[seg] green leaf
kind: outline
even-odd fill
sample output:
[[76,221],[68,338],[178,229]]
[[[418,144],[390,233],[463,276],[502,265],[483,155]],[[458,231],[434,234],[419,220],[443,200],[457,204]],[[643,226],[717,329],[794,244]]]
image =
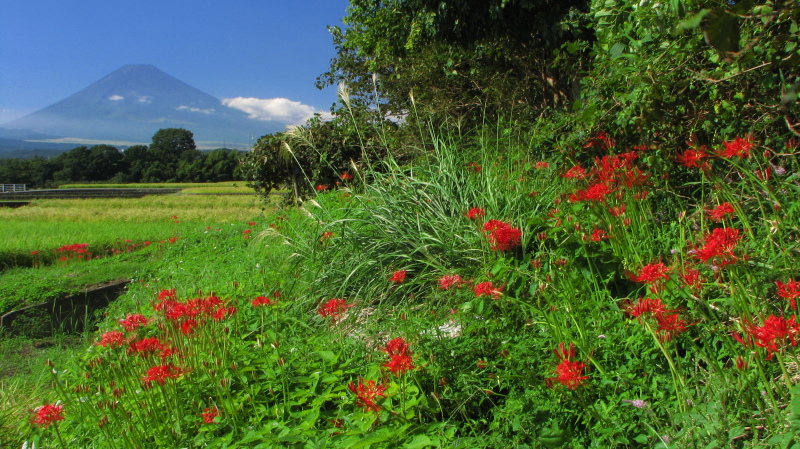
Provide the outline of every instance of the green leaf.
[[428,436],[424,435],[416,435],[412,440],[412,441],[405,445],[404,448],[409,449],[417,449],[435,445],[434,443]]
[[624,51],[626,47],[626,45],[621,43],[617,43],[613,45],[609,51],[610,54],[612,59],[615,59],[621,56]]
[[700,24],[703,18],[707,15],[713,10],[707,8],[703,9],[694,15],[678,23],[677,30],[680,31],[687,30],[697,28]]

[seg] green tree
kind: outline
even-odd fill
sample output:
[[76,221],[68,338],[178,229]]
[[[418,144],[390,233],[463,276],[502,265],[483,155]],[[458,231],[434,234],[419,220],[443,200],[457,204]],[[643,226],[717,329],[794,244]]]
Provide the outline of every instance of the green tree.
[[153,162],[158,163],[158,167],[151,163],[143,175],[143,181],[150,182],[167,182],[176,180],[178,168],[181,162],[185,164],[193,162],[199,157],[193,137],[193,133],[185,129],[179,128],[168,128],[157,131],[152,138],[152,142],[148,149]]

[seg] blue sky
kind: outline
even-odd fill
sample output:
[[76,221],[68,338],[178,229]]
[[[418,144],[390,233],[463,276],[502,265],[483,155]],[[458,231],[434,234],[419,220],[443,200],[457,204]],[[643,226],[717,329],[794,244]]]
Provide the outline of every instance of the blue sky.
[[326,70],[335,51],[327,26],[340,25],[348,4],[347,0],[232,0],[227,2],[200,0],[0,0],[0,124],[33,112],[65,98],[126,64],[150,64],[198,89],[221,99],[234,99],[256,114],[275,105],[327,111],[336,98],[336,88],[319,91],[314,85],[316,78]]

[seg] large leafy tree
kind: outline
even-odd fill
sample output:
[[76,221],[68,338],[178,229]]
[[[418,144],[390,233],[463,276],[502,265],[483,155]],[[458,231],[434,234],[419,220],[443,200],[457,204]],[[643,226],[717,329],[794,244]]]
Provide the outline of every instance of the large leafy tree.
[[[318,86],[347,82],[355,103],[380,104],[385,114],[398,114],[410,109],[411,94],[416,98],[418,106],[461,115],[476,111],[506,111],[519,106],[536,109],[546,106],[569,104],[572,86],[585,61],[586,42],[593,36],[583,24],[583,12],[588,6],[588,0],[459,0],[444,2],[437,0],[352,0],[345,20],[346,28],[330,28],[338,52],[329,71],[318,79]],[[570,43],[570,52],[561,48]]]

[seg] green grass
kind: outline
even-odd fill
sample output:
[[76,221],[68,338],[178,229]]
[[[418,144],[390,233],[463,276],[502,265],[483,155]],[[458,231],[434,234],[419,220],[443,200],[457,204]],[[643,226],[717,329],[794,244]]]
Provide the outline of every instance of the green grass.
[[205,183],[129,183],[125,184],[103,183],[77,183],[60,185],[59,188],[64,189],[107,188],[178,188],[182,189],[191,188],[210,188],[214,187],[221,188],[225,188],[230,187],[235,188],[244,187],[244,181],[233,181],[231,182]]

